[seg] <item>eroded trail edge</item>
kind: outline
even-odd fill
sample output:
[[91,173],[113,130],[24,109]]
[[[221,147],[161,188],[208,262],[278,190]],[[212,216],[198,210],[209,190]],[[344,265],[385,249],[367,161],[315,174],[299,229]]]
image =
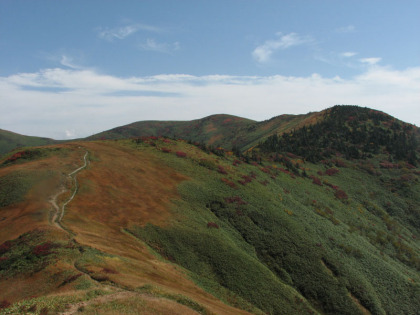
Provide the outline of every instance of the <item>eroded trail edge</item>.
[[68,191],[63,185],[58,193],[52,196],[49,201],[52,205],[55,210],[52,219],[52,223],[58,228],[64,231],[67,231],[63,227],[61,223],[65,213],[65,207],[72,201],[76,194],[78,190],[77,173],[87,167],[88,162],[87,158],[89,153],[87,150],[84,156],[84,165],[80,167],[68,174],[68,176],[72,179],[74,187],[74,191],[70,198],[62,204],[61,209],[57,203],[58,197],[62,194]]

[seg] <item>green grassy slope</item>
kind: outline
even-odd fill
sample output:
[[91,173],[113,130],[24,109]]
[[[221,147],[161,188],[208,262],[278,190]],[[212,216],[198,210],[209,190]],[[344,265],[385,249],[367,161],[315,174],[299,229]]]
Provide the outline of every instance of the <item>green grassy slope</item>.
[[174,210],[181,217],[165,228],[152,225],[132,227],[129,231],[145,242],[161,256],[190,270],[194,279],[208,290],[222,299],[240,304],[234,297],[238,296],[266,312],[276,314],[300,314],[318,312],[326,314],[361,314],[367,310],[373,314],[413,314],[420,308],[419,295],[420,246],[418,233],[420,196],[419,172],[417,168],[410,168],[406,162],[401,162],[398,169],[381,168],[380,161],[377,157],[361,161],[338,158],[317,164],[305,163],[299,158],[288,160],[293,164],[263,160],[262,164],[238,162],[237,157],[208,154],[190,145],[180,142],[167,143],[160,140],[149,140],[139,144],[127,144],[139,150],[155,150],[158,159],[192,178],[180,186],[181,199]]
[[25,147],[51,144],[55,142],[53,139],[44,138],[38,137],[26,136],[0,129],[0,156],[19,147]]

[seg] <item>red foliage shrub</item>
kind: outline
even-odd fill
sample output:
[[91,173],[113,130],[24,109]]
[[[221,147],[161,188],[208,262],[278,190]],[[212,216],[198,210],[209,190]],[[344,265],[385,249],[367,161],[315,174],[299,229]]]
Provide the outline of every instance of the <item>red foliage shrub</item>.
[[242,175],[241,178],[242,176],[243,180],[238,180],[239,183],[243,185],[247,185],[246,184],[251,182],[253,181],[253,177],[252,177],[248,175]]
[[332,162],[338,167],[346,167],[346,165],[344,161],[337,159],[332,160]]
[[169,144],[172,142],[168,139],[165,138],[161,140],[164,142]]
[[185,158],[187,155],[186,153],[181,151],[177,151],[176,153],[177,157]]
[[60,287],[65,285],[74,281],[83,275],[82,273],[78,273],[80,274],[76,274],[68,277],[60,284]]
[[227,174],[227,172],[223,166],[219,165],[218,166],[218,170],[217,171],[222,174]]
[[237,196],[232,196],[234,197],[226,197],[225,200],[227,203],[233,204],[231,203],[236,203],[238,205],[244,205],[248,203],[244,201],[243,201],[241,197]]
[[254,166],[258,166],[258,163],[254,161],[255,162],[252,162],[250,163]]
[[264,168],[264,167],[260,169],[261,171],[265,173],[270,174],[270,170],[268,168]]
[[208,222],[207,225],[208,228],[214,228],[219,229],[218,223],[217,225],[215,222]]
[[117,274],[119,273],[115,270],[108,268],[104,268],[103,267],[102,272],[109,274]]
[[52,243],[48,241],[41,245],[38,245],[33,248],[32,253],[37,256],[45,256],[51,254],[50,250],[55,247]]
[[339,173],[339,170],[335,168],[329,168],[331,169],[327,169],[325,173],[329,176],[335,175],[335,174]]
[[6,300],[2,300],[1,302],[0,300],[0,309],[3,309],[8,307],[12,304],[10,302]]
[[384,161],[380,163],[379,164],[381,168],[390,169],[398,169],[400,165],[396,164],[386,161]]
[[291,178],[295,179],[296,177],[293,173],[288,170],[287,170],[283,168],[279,168],[279,172],[280,171],[285,174],[289,175]]
[[10,259],[7,257],[0,257],[0,262],[3,261]]
[[290,158],[294,159],[298,158],[298,156],[292,153],[288,152],[285,154]]
[[323,176],[325,174],[321,171],[319,171],[317,173],[319,176]]
[[11,247],[12,244],[11,241],[5,241],[4,243],[0,245],[0,255],[7,252]]
[[236,166],[242,164],[242,161],[238,160],[234,160],[233,162],[233,166]]
[[320,186],[324,186],[323,185],[320,179],[314,176],[310,176],[310,177],[313,181],[312,183]]
[[158,137],[154,136],[150,136],[149,139],[154,140],[158,140]]
[[163,147],[162,146],[161,151],[165,153],[169,153],[172,151],[170,149]]
[[342,200],[346,200],[348,199],[348,195],[342,190],[338,189],[337,191],[336,189],[335,196],[336,198]]
[[331,187],[332,189],[337,190],[339,189],[339,187],[330,183],[326,181],[323,181],[323,183],[327,186]]
[[237,188],[236,184],[229,180],[225,178],[221,178],[222,183],[223,182],[232,188]]

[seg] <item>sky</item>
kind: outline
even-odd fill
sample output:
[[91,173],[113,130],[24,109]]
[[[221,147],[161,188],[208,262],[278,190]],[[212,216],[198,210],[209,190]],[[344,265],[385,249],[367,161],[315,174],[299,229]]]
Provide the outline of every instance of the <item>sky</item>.
[[176,0],[123,0],[76,0],[68,1],[46,0],[0,0],[0,128],[27,135],[64,139],[83,137],[132,122],[146,120],[190,120],[221,113],[230,114],[261,121],[283,114],[303,114],[324,109],[338,104],[357,105],[381,110],[401,120],[420,126],[420,1],[358,0],[222,0]]

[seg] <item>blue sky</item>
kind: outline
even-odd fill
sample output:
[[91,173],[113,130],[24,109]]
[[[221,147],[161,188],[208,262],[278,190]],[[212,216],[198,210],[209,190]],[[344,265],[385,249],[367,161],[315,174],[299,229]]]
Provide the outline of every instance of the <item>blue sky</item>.
[[81,137],[120,125],[141,120],[189,120],[217,113],[227,113],[258,120],[264,120],[284,113],[297,114],[320,110],[338,104],[356,104],[381,110],[420,127],[420,1],[320,1],[265,1],[261,0],[211,1],[118,1],[104,0],[40,1],[1,0],[0,6],[0,128],[26,134],[51,137],[58,139]]

